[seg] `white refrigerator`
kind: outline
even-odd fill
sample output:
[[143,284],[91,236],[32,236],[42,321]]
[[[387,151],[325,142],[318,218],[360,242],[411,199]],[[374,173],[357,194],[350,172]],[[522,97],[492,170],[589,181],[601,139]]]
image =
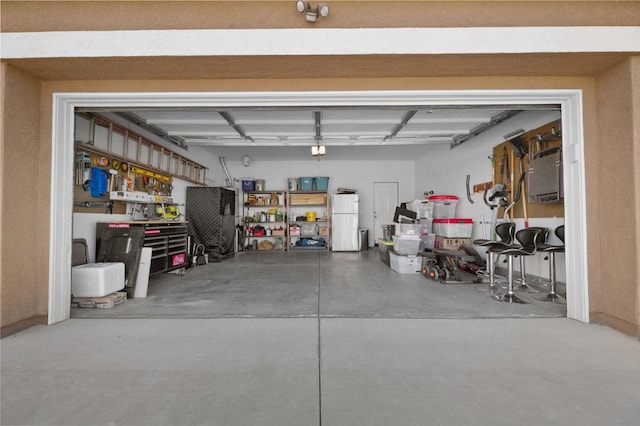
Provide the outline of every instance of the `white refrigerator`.
[[331,208],[332,212],[331,221],[332,228],[331,237],[331,243],[332,251],[358,251],[358,225],[359,203],[358,194],[333,194],[332,199]]

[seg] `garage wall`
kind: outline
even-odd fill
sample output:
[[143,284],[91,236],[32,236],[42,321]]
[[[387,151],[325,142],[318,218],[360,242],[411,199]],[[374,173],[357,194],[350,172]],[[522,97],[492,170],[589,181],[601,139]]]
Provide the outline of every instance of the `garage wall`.
[[48,216],[48,197],[42,198],[41,189],[49,191],[50,179],[39,180],[41,154],[40,125],[40,85],[38,80],[6,64],[2,64],[0,98],[2,103],[1,142],[2,198],[1,219],[0,286],[2,336],[30,325],[46,322],[48,296],[47,285],[48,252],[42,249],[48,245],[48,224],[43,234],[38,226],[38,218],[42,215]]
[[229,171],[233,178],[241,179],[245,177],[265,179],[265,189],[286,189],[288,177],[313,176],[329,176],[329,193],[335,193],[337,188],[344,187],[356,189],[359,195],[360,209],[359,226],[370,230],[369,245],[373,245],[375,241],[372,237],[374,224],[373,215],[373,182],[399,182],[399,201],[412,201],[415,192],[414,169],[414,161],[326,161],[321,159],[320,161],[256,161],[248,167],[244,167],[240,161],[227,161]]
[[[208,91],[313,90],[370,90],[515,89],[555,89],[578,88],[583,91],[583,100],[587,201],[587,236],[590,312],[603,312],[600,295],[603,284],[600,261],[603,250],[600,245],[611,246],[615,243],[600,236],[600,226],[603,220],[598,213],[601,182],[606,182],[610,171],[599,167],[599,138],[596,130],[603,124],[596,108],[594,80],[587,77],[506,77],[502,76],[443,78],[317,79],[182,80],[178,80],[116,81],[42,81],[39,148],[44,151],[33,165],[34,173],[49,177],[51,160],[50,154],[51,136],[51,95],[58,92]],[[40,312],[34,307],[24,312],[24,316],[15,321],[30,317],[46,310],[49,254],[48,247],[49,219],[48,215],[49,203],[47,187],[46,193],[42,194],[42,208],[46,213],[37,216],[34,223],[28,223],[39,228],[40,241],[26,243],[29,250],[35,254],[35,262],[30,269],[23,271],[22,279],[28,282],[39,282],[34,291],[39,299],[45,301]],[[5,198],[8,191],[16,197],[22,196],[18,187],[3,168]],[[23,217],[15,217],[10,221],[3,220],[3,229],[9,229],[27,226]],[[24,94],[12,91],[10,97],[3,96],[4,101],[19,108]],[[19,263],[22,253],[12,252],[2,254],[4,264]],[[10,297],[2,297],[3,306],[23,303],[19,295],[15,293]],[[638,263],[634,247],[624,259],[627,265]],[[15,122],[16,129],[28,127],[31,121],[23,118]],[[620,81],[620,91],[638,91],[637,85],[631,87]],[[606,281],[616,280],[620,271],[613,270]],[[413,196],[422,189],[415,187],[409,195]],[[20,145],[16,143],[8,148],[18,150]],[[600,113],[607,106],[599,106]],[[632,139],[626,139],[627,144],[633,143]],[[632,129],[627,127],[626,132],[632,133]],[[626,173],[633,174],[633,168]],[[632,231],[638,237],[638,230]]]
[[601,308],[595,317],[631,334],[640,335],[638,299],[640,290],[640,250],[638,246],[640,221],[638,212],[640,193],[638,176],[640,164],[639,158],[640,144],[640,104],[638,98],[640,87],[640,58],[627,61],[595,78],[599,121],[598,134],[600,142],[598,149],[601,170],[606,171],[606,178],[597,194],[597,210],[600,217],[602,243],[599,247],[603,282],[601,289]]
[[[474,219],[472,239],[485,238],[480,224],[481,216],[477,208],[481,208],[484,216],[487,235],[491,232],[491,211],[482,200],[482,194],[472,195],[475,202],[472,206],[467,199],[465,186],[467,173],[471,176],[470,185],[492,181],[492,166],[489,157],[492,153],[492,148],[504,141],[504,135],[519,129],[529,131],[560,118],[560,111],[525,111],[494,127],[467,142],[451,150],[449,144],[434,145],[427,153],[416,161],[416,197],[422,197],[425,191],[433,190],[437,194],[449,194],[458,196],[457,217]],[[526,269],[527,273],[542,277],[548,277],[548,263],[542,253],[527,259]],[[529,226],[543,226],[552,230],[564,223],[564,218],[535,218],[529,220]],[[564,254],[560,254],[556,256],[557,278],[560,282],[565,280]],[[523,220],[519,218],[516,222],[517,229],[524,228]],[[550,244],[561,244],[552,234],[549,240]],[[514,266],[519,272],[519,263]],[[484,253],[478,246],[479,252]]]

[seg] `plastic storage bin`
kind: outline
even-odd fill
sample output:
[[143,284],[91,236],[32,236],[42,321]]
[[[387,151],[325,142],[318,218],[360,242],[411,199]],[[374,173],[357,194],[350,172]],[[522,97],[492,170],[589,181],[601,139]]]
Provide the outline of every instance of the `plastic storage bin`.
[[315,178],[315,189],[319,191],[327,191],[328,189],[328,185],[329,177],[324,176],[320,176]]
[[402,237],[396,236],[393,237],[394,246],[394,250],[397,254],[404,255],[415,255],[419,252],[420,236],[404,236]]
[[254,191],[255,189],[255,181],[253,180],[243,179],[242,182],[242,190],[245,191]]
[[313,190],[313,178],[311,177],[301,177],[299,178],[300,182],[300,190],[305,191],[309,191]]
[[464,218],[452,218],[450,219],[434,219],[433,222],[434,233],[439,236],[450,238],[471,238],[472,233],[473,221],[472,219]]
[[457,196],[451,195],[433,195],[428,197],[429,202],[433,204],[433,209],[432,214],[434,219],[438,219],[455,218],[455,213],[456,207],[459,200]]
[[427,235],[433,233],[433,219],[420,219],[420,235]]
[[395,236],[420,236],[420,224],[395,224]]
[[125,287],[125,267],[124,263],[118,262],[112,262],[108,263],[90,263],[72,267],[72,275],[71,292],[74,297],[103,297],[120,290]]
[[426,249],[430,249],[431,250],[435,248],[435,243],[436,235],[432,233],[428,235],[421,235],[420,240],[419,251],[422,251]]
[[389,254],[390,258],[390,266],[392,270],[398,273],[403,274],[416,274],[420,273],[422,265],[421,257],[413,255],[412,256],[399,255],[391,250]]

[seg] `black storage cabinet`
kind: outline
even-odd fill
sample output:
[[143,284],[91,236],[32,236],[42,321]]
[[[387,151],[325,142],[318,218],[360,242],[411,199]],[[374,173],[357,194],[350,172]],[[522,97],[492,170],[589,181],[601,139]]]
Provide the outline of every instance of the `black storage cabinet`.
[[235,216],[236,194],[234,190],[220,187],[187,187],[186,208],[186,215],[189,233],[192,239],[192,248],[201,244],[204,246],[204,252],[208,254],[209,261],[221,261],[234,255],[235,239]]

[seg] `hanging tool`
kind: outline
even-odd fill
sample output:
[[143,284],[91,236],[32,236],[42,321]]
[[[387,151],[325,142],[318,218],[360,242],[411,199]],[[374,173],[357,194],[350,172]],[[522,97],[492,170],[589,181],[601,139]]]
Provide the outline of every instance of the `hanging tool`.
[[470,175],[467,175],[466,180],[466,186],[467,198],[470,203],[479,211],[481,218],[481,227],[483,232],[483,236],[486,240],[487,238],[487,234],[485,225],[485,221],[483,212],[481,208],[477,206],[471,196],[470,187]]
[[[521,176],[518,183],[518,194],[517,199],[520,199],[520,191],[525,192],[524,183],[524,178],[525,174],[523,166],[523,160],[528,152],[527,146],[522,137],[524,130],[521,129],[517,131],[505,136],[505,137],[511,145],[515,155],[519,158]],[[528,229],[528,214],[526,194],[523,198],[524,227]],[[518,202],[515,198],[513,202]]]

